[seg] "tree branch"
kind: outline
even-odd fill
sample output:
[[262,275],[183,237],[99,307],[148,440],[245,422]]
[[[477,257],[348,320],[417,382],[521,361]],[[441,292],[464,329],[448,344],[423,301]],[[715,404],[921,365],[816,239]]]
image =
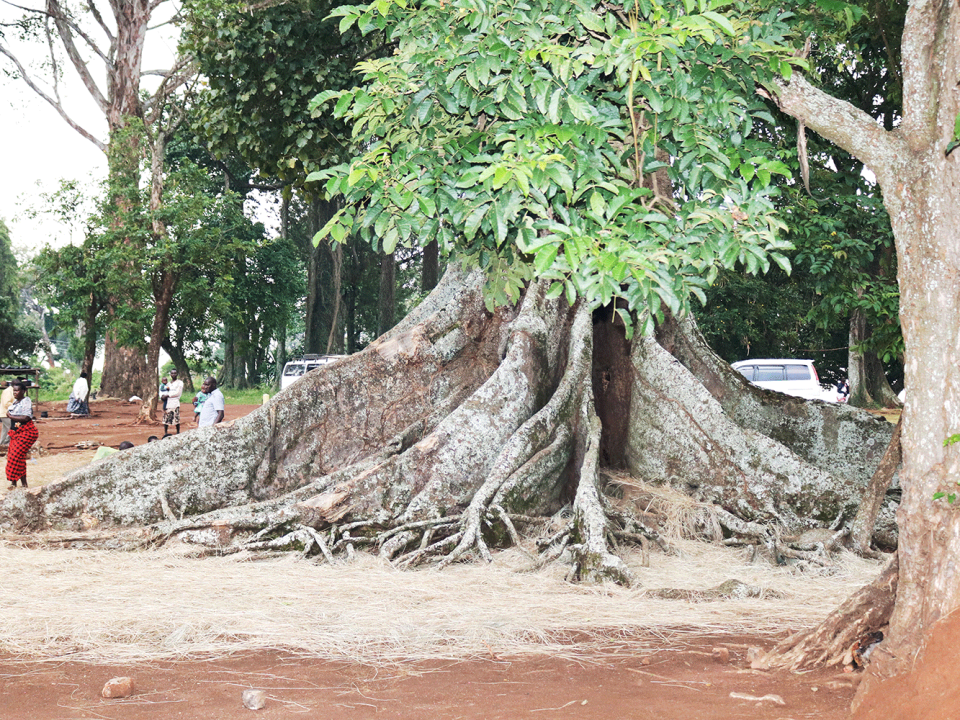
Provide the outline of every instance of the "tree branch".
[[107,148],[105,144],[73,120],[66,112],[60,103],[45,92],[32,79],[15,55],[8,50],[6,46],[0,45],[0,53],[9,58],[16,66],[21,79],[40,97],[53,107],[68,124],[82,136],[92,142],[101,152],[106,152]]
[[848,103],[838,99],[812,85],[803,77],[795,74],[791,82],[779,85],[779,95],[773,98],[763,90],[757,92],[775,101],[782,111],[803,122],[806,126],[858,158],[875,173],[882,184],[887,180],[892,180],[896,173],[896,167],[905,159],[907,148],[898,133],[885,131],[871,116]]
[[[47,12],[54,20],[62,43],[67,55],[88,91],[102,112],[106,115],[109,109],[109,103],[100,90],[91,74],[74,41],[73,32],[75,28],[64,13],[57,0],[47,0]],[[92,41],[82,33],[78,33],[84,40],[101,58],[106,60],[103,55]],[[107,62],[108,70],[112,72],[112,64]]]

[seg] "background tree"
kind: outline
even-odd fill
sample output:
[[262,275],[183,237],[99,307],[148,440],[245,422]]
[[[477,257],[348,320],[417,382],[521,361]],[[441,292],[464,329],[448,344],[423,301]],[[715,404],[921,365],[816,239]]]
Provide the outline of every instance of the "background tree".
[[859,159],[876,175],[889,214],[897,246],[901,322],[905,346],[906,387],[911,396],[904,411],[902,431],[903,466],[900,477],[904,497],[900,508],[899,587],[885,651],[860,687],[860,696],[875,690],[878,678],[907,670],[906,664],[936,629],[936,622],[960,605],[960,584],[951,568],[960,542],[960,515],[946,503],[932,500],[938,492],[950,492],[960,449],[943,443],[960,421],[951,398],[959,391],[960,370],[951,359],[958,334],[957,240],[960,223],[960,159],[953,149],[960,138],[960,91],[955,80],[960,72],[960,9],[955,4],[933,0],[912,0],[908,5],[901,42],[903,100],[903,117],[896,129],[880,128],[871,116],[796,76],[781,86],[775,98],[782,109]]
[[[142,64],[147,32],[152,19],[164,18],[165,4],[138,0],[120,0],[104,8],[92,3],[74,6],[59,0],[49,0],[42,8],[16,7],[22,14],[0,38],[0,53],[8,59],[12,72],[58,112],[72,128],[107,154],[110,204],[118,216],[132,217],[139,195],[127,192],[138,183],[141,162],[148,151],[141,130],[145,121],[160,122],[165,101],[193,76],[188,60],[176,60],[170,70],[144,71]],[[147,368],[143,339],[131,347],[116,344],[116,337],[108,325],[102,390],[111,395],[126,396],[132,392],[144,396],[155,384],[155,373]],[[85,88],[106,121],[108,140],[77,122],[61,100],[60,87],[68,66],[76,79]],[[46,47],[48,57],[33,66],[22,59],[32,52],[17,42]],[[131,296],[111,297],[108,313],[127,308],[137,300]],[[143,83],[146,75],[158,75],[161,79],[154,93]],[[133,228],[127,241],[134,253],[137,234]],[[94,72],[99,65],[104,73],[99,79]],[[114,228],[122,232],[118,219]]]
[[22,364],[27,362],[27,357],[34,351],[39,340],[39,332],[26,322],[21,311],[20,286],[17,263],[12,251],[11,241],[7,225],[0,218],[0,362]]

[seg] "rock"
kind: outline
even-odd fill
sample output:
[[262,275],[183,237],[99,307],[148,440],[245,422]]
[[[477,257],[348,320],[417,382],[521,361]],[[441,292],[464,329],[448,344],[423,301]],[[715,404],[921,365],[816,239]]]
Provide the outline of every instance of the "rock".
[[730,659],[730,652],[728,648],[722,647],[716,647],[712,649],[712,655],[715,660],[720,663],[725,664],[729,663]]
[[266,696],[264,691],[248,689],[243,691],[242,696],[242,701],[245,707],[252,710],[258,710],[263,708],[266,703]]
[[781,696],[774,694],[769,694],[762,696],[755,696],[744,693],[734,692],[730,692],[730,698],[756,702],[769,702],[780,705],[787,705]]
[[132,695],[134,691],[134,679],[131,677],[116,677],[107,681],[104,686],[101,693],[103,698],[119,698],[128,697]]

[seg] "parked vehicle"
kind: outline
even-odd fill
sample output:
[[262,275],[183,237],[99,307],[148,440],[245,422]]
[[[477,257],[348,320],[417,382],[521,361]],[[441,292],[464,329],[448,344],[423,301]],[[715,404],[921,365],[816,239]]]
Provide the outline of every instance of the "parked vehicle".
[[290,386],[308,372],[325,365],[334,362],[344,356],[340,355],[304,355],[302,358],[290,361],[285,364],[280,381],[280,389],[282,390]]
[[826,390],[821,386],[817,372],[812,361],[797,359],[751,359],[732,363],[731,367],[739,372],[749,381],[756,386],[807,399],[817,399],[836,402],[836,392]]

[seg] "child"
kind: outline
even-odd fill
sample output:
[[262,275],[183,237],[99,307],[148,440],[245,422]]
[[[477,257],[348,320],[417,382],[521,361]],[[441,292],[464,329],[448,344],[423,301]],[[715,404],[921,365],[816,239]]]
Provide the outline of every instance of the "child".
[[199,426],[199,418],[202,406],[207,397],[207,394],[201,391],[193,398],[193,402],[195,409],[195,425]]

